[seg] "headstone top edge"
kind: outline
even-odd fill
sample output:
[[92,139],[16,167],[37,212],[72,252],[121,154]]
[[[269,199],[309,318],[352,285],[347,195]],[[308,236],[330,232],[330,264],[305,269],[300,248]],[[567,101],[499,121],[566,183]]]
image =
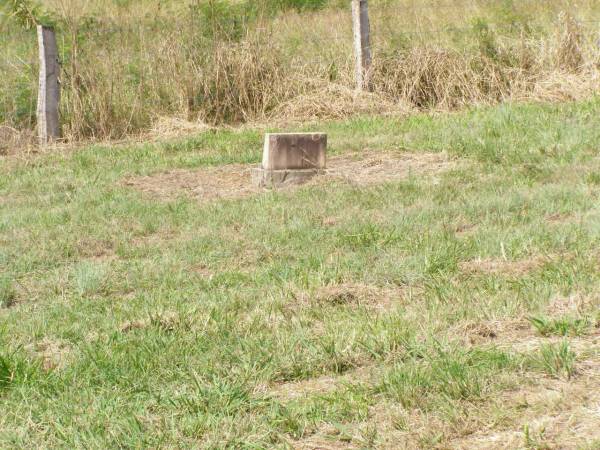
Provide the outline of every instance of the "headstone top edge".
[[327,136],[327,133],[323,132],[284,132],[282,133],[265,133],[266,138],[267,137],[276,136],[292,136],[296,135],[301,136],[303,135],[308,136],[312,136],[316,135],[323,136]]

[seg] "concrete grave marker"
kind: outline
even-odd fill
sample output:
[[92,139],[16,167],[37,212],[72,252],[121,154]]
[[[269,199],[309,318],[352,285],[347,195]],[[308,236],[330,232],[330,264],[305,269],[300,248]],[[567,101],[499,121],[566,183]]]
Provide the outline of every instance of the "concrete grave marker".
[[268,133],[265,137],[262,166],[252,170],[252,177],[254,185],[270,187],[287,184],[300,184],[307,181],[314,176],[323,172],[326,166],[326,157],[327,135],[323,133]]

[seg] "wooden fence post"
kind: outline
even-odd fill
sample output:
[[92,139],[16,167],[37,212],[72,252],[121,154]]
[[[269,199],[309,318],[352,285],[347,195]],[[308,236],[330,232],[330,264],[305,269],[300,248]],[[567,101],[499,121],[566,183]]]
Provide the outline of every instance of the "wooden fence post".
[[370,75],[371,58],[370,41],[370,28],[368,12],[368,4],[367,0],[351,0],[352,6],[354,45],[355,61],[356,65],[355,74],[357,90],[371,90]]
[[58,52],[55,33],[52,28],[38,25],[37,30],[39,50],[39,89],[37,107],[38,137],[40,144],[45,144],[61,137],[61,132],[59,120],[59,107],[60,97],[59,74],[60,69],[59,65]]

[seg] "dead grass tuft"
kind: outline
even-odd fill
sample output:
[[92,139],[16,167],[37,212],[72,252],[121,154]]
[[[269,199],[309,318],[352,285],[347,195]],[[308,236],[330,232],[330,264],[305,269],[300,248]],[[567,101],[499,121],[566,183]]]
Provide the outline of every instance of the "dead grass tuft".
[[277,383],[267,387],[266,392],[275,397],[283,401],[288,401],[312,395],[326,394],[346,385],[364,383],[368,382],[376,376],[377,370],[375,367],[367,366],[362,366],[347,372],[342,375],[325,375],[305,380],[281,383]]
[[450,329],[448,333],[449,338],[457,338],[466,345],[480,345],[491,344],[500,345],[504,343],[519,342],[530,339],[534,334],[531,326],[524,317],[512,319],[467,321]]
[[465,54],[455,50],[425,46],[392,52],[386,56],[374,60],[372,78],[375,91],[389,98],[406,100],[407,104],[417,108],[452,109],[469,104],[497,101],[503,98],[509,90],[500,81],[491,62],[483,60],[481,56]]
[[196,274],[202,278],[207,280],[211,280],[214,276],[215,275],[213,271],[209,269],[206,265],[202,264],[199,264],[191,268],[191,271]]
[[557,48],[557,59],[558,65],[562,70],[573,73],[581,71],[585,63],[585,57],[583,51],[584,38],[582,30],[580,26],[572,16],[562,12],[559,18],[559,22],[563,25],[559,29],[560,31],[559,44]]
[[37,144],[35,133],[31,130],[26,129],[18,130],[9,126],[0,124],[0,156],[9,155],[13,155],[18,153],[22,153],[26,150],[30,150]]
[[541,267],[544,263],[548,261],[548,257],[538,256],[533,256],[526,259],[513,261],[501,259],[494,259],[490,258],[465,261],[459,263],[459,267],[462,272],[469,275],[484,274],[493,274],[513,277],[518,276],[522,276]]
[[170,138],[193,134],[197,134],[214,128],[209,125],[200,121],[191,121],[176,117],[168,117],[162,116],[155,120],[149,132],[149,138],[156,136],[162,138]]
[[564,296],[558,295],[552,298],[546,308],[546,312],[551,316],[559,316],[572,315],[579,316],[594,310],[600,306],[600,298],[596,295],[584,295],[580,293],[575,293],[568,296]]
[[29,346],[28,349],[37,357],[41,358],[42,364],[42,368],[47,371],[58,370],[64,368],[67,364],[72,350],[69,344],[61,340],[56,339],[44,338],[43,340],[34,344]]
[[573,219],[573,215],[569,213],[553,213],[553,214],[546,215],[545,220],[550,223],[555,223],[560,224],[568,222],[572,220]]
[[478,226],[474,224],[465,222],[461,222],[455,226],[454,231],[455,232],[457,236],[467,236],[471,234],[476,232]]
[[346,118],[358,114],[407,114],[413,109],[401,101],[394,101],[374,93],[358,92],[353,88],[339,84],[328,83],[317,79],[305,79],[304,84],[311,87],[305,92],[291,98],[280,105],[270,114],[269,119],[276,123],[286,123],[322,120],[334,120]]
[[339,306],[362,307],[373,309],[388,310],[396,305],[400,304],[418,294],[419,289],[414,287],[381,287],[370,285],[354,283],[343,283],[341,284],[329,285],[321,287],[312,292],[301,291],[294,294],[294,308],[301,304],[306,307],[315,306]]
[[472,343],[477,343],[482,341],[495,340],[498,336],[498,330],[492,324],[486,323],[476,323],[466,327],[466,330],[470,337]]
[[369,300],[375,297],[376,293],[373,287],[351,284],[353,285],[340,285],[326,286],[318,290],[312,299],[314,302],[323,304],[334,305],[339,305],[360,304],[361,299]]
[[337,224],[338,220],[337,218],[333,217],[324,217],[321,221],[322,225],[328,227],[334,226]]
[[183,320],[178,314],[171,312],[164,312],[162,313],[154,314],[145,319],[139,319],[125,322],[120,326],[120,330],[122,333],[126,333],[151,327],[155,327],[165,331],[173,331],[181,325],[183,324]]
[[78,253],[81,257],[100,261],[103,260],[111,260],[116,258],[115,250],[112,242],[90,238],[80,238],[76,245]]

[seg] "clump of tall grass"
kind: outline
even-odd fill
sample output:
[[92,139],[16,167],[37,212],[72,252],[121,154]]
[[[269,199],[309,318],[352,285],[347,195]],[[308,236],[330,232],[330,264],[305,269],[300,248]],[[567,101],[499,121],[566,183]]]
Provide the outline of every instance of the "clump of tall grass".
[[[597,89],[599,53],[591,41],[586,46],[584,30],[570,16],[562,15],[557,34],[539,37],[523,34],[516,37],[497,36],[487,28],[475,27],[475,49],[453,49],[435,45],[427,45],[396,49],[390,48],[375,60],[372,75],[376,91],[389,98],[402,99],[417,108],[451,109],[477,103],[493,103],[504,100],[519,99],[549,100],[581,97]],[[572,75],[580,76],[580,84],[576,88],[572,82]]]
[[[277,15],[274,11],[294,9],[303,11],[323,8],[322,0],[271,0],[260,3],[243,2],[232,5],[215,0],[191,5],[184,13],[135,20],[69,15],[57,21],[61,51],[63,97],[61,115],[66,139],[115,139],[149,130],[160,117],[215,125],[270,120],[280,121],[343,117],[354,114],[419,109],[449,110],[475,104],[489,104],[507,100],[559,100],[580,98],[598,90],[599,84],[597,33],[564,13],[557,21],[553,30],[534,30],[523,16],[511,16],[508,29],[496,29],[484,19],[477,19],[459,33],[449,27],[447,37],[433,40],[382,28],[375,17],[372,72],[373,92],[359,95],[354,92],[351,28],[347,10],[329,9],[316,13],[287,12]],[[34,129],[36,67],[33,63],[0,67],[6,80],[0,107],[0,122],[14,129]],[[12,31],[8,34],[28,43],[17,54],[35,56],[35,34]],[[5,36],[2,45],[13,48],[15,40]]]

